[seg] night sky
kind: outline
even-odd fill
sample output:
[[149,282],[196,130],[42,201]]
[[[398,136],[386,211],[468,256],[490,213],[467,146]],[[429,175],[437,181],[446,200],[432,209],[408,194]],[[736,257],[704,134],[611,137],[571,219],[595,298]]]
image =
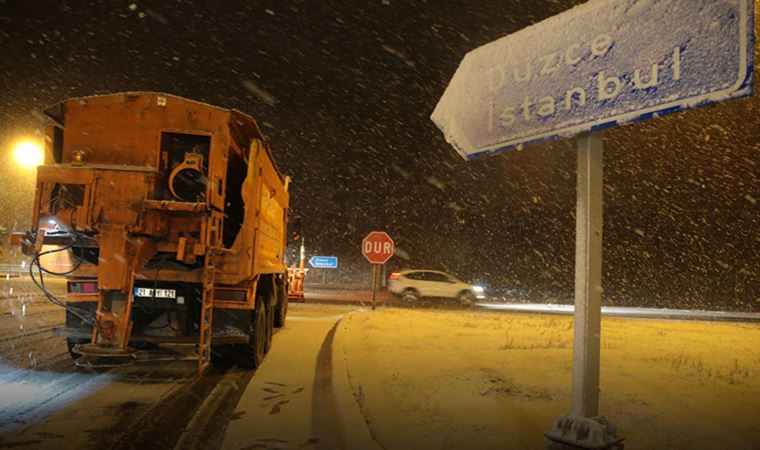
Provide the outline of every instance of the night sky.
[[[465,52],[581,3],[563,0],[313,1],[58,1],[0,0],[0,142],[5,163],[8,145],[17,135],[32,134],[45,123],[38,111],[69,97],[125,91],[161,91],[242,111],[256,117],[268,138],[280,169],[292,177],[291,216],[300,222],[309,254],[340,256],[341,270],[329,273],[332,280],[365,281],[371,269],[359,254],[359,242],[369,230],[384,229],[394,237],[399,251],[388,267],[441,268],[519,300],[572,302],[574,262],[575,144],[571,138],[465,163],[446,142],[429,117]],[[760,122],[758,97],[754,97],[605,131],[604,278],[605,304],[760,311],[760,174]],[[27,228],[32,183],[19,179],[6,163],[2,173],[1,226]]]

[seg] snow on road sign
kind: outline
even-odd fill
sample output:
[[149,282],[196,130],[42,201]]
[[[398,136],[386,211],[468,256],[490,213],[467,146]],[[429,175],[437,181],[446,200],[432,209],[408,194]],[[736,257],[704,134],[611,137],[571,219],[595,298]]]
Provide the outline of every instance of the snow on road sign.
[[754,9],[752,0],[591,0],[564,13],[471,51],[464,58],[431,117],[458,152],[467,159],[542,141],[565,137],[753,94]]
[[380,231],[372,231],[362,240],[362,253],[369,262],[375,264],[383,264],[394,255],[394,241],[387,233]]

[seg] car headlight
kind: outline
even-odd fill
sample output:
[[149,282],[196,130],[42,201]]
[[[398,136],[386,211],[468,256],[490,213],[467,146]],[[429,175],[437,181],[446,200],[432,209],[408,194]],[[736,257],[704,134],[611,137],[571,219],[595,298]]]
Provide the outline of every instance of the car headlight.
[[480,286],[473,286],[473,291],[478,293],[482,293],[484,292],[484,288]]

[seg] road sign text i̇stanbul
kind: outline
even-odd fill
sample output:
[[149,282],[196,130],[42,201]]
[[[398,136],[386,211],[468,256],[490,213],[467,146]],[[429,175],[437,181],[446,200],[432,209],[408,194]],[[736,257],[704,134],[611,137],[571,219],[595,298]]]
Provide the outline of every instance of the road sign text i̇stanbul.
[[465,56],[431,117],[458,152],[468,159],[547,140],[567,137],[753,94],[754,3],[749,0],[592,0],[568,11],[471,51]]

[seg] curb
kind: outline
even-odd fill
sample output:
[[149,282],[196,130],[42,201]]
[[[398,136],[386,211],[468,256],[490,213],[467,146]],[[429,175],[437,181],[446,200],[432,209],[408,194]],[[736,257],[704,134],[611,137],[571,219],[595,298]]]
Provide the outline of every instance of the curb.
[[343,343],[344,335],[343,329],[345,325],[341,323],[335,334],[333,344],[332,373],[332,385],[333,399],[340,425],[341,448],[349,449],[378,450],[383,449],[372,436],[367,422],[353,394],[353,390],[350,383]]
[[[744,312],[697,310],[666,309],[656,308],[626,307],[601,306],[601,316],[606,317],[639,318],[650,319],[683,320],[690,320],[728,322],[760,322],[760,313],[750,312]],[[574,315],[574,305],[570,304],[501,303],[492,303],[480,302],[475,305],[486,310],[512,312],[519,312],[564,315]]]

